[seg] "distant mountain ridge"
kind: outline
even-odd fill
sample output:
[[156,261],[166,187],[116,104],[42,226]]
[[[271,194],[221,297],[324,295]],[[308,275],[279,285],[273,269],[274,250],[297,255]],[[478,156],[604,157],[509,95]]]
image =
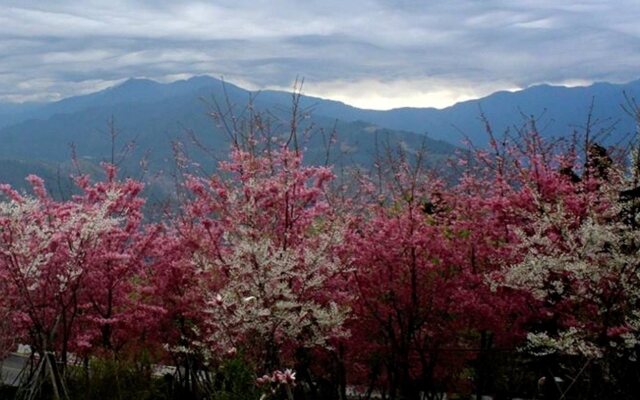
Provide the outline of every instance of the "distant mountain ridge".
[[[30,161],[48,165],[50,170],[56,170],[56,165],[67,162],[71,156],[70,143],[79,158],[94,165],[109,159],[110,145],[108,122],[113,117],[118,133],[116,152],[129,141],[136,141],[136,146],[123,165],[124,174],[140,176],[139,161],[144,158],[152,175],[160,176],[158,185],[164,185],[166,190],[172,190],[171,174],[175,167],[175,146],[178,141],[187,145],[180,148],[205,174],[214,170],[218,160],[226,156],[229,143],[226,134],[212,120],[209,115],[212,99],[216,98],[225,108],[227,103],[232,104],[234,114],[241,115],[254,93],[209,77],[196,77],[188,80],[165,84],[143,79],[131,79],[109,89],[52,103],[31,105],[23,110],[14,110],[11,121],[0,129],[0,160],[19,162],[18,166],[9,170],[23,171]],[[301,138],[301,143],[308,148],[305,160],[315,164],[329,162],[339,167],[352,165],[371,166],[375,157],[376,137],[393,145],[401,144],[409,149],[418,147],[425,143],[430,153],[430,162],[434,165],[455,153],[456,147],[448,143],[427,138],[420,134],[381,127],[362,121],[338,121],[332,117],[315,115],[300,122],[301,131],[309,129],[316,133],[309,138]],[[283,134],[289,130],[288,123],[291,106],[291,94],[280,93],[273,99],[261,94],[256,97],[253,108],[258,111],[269,111],[275,133]],[[329,142],[329,136],[334,128],[338,131],[338,140],[328,154],[324,144]],[[0,171],[0,180],[7,180]]]
[[[615,131],[608,140],[608,144],[619,143],[626,135],[636,132],[636,121],[626,113],[622,106],[626,104],[625,92],[628,98],[640,99],[640,79],[625,84],[599,83],[584,87],[571,87],[540,85],[514,92],[500,91],[483,98],[461,102],[443,109],[429,108],[401,108],[384,111],[368,110],[360,109],[337,102],[311,98],[305,98],[302,105],[309,106],[315,102],[314,112],[347,121],[361,120],[392,129],[397,129],[427,134],[431,138],[447,141],[455,145],[460,145],[464,139],[470,139],[474,144],[485,145],[488,141],[484,124],[480,118],[482,112],[490,123],[495,133],[499,135],[506,130],[521,126],[531,117],[541,120],[538,126],[545,129],[540,133],[548,137],[557,137],[570,135],[576,129],[585,124],[593,101],[592,121],[601,121],[603,126],[617,122]],[[280,95],[271,91],[264,94]]]
[[[130,79],[116,86],[90,94],[72,97],[51,103],[0,104],[0,159],[21,161],[15,170],[23,171],[28,163],[38,163],[40,169],[44,168],[42,163],[54,165],[68,161],[70,156],[69,144],[74,143],[78,155],[88,162],[96,163],[107,158],[109,140],[105,132],[108,120],[113,116],[120,131],[119,146],[134,139],[138,144],[132,158],[136,162],[146,154],[150,155],[149,163],[156,171],[165,171],[173,166],[173,144],[176,140],[189,141],[188,132],[194,132],[203,145],[215,150],[222,158],[228,145],[225,136],[208,116],[207,102],[215,98],[220,102],[233,104],[237,113],[241,113],[251,98],[256,111],[268,110],[282,125],[273,128],[287,131],[286,122],[291,105],[291,93],[268,90],[253,92],[208,76],[200,76],[170,83],[162,83],[145,79]],[[605,144],[618,143],[636,131],[636,122],[622,109],[626,97],[640,97],[640,80],[622,84],[600,83],[585,87],[564,87],[541,85],[514,92],[498,92],[484,98],[462,102],[443,109],[427,108],[405,108],[383,111],[361,109],[336,101],[307,96],[300,96],[300,109],[311,111],[312,117],[303,123],[325,133],[325,138],[318,136],[307,142],[311,162],[320,162],[326,152],[321,149],[328,133],[335,127],[340,141],[334,148],[332,162],[343,165],[355,164],[368,165],[375,156],[375,141],[390,138],[389,143],[403,143],[410,148],[424,144],[430,149],[434,164],[451,155],[466,137],[479,146],[487,143],[487,136],[480,115],[484,114],[497,134],[522,125],[529,116],[540,117],[539,126],[544,136],[561,136],[570,134],[584,124],[593,101],[593,120],[607,121],[604,125],[617,125]],[[215,163],[195,147],[189,148],[190,155],[205,168],[212,169]],[[137,168],[134,161],[127,168]]]
[[[58,101],[47,103],[27,103],[21,110],[22,104],[8,103],[0,104],[0,127],[30,119],[46,119],[56,114],[68,114],[91,108],[131,103],[148,103],[188,94],[208,85],[212,85],[220,81],[205,76],[175,82],[168,84],[164,84],[148,79],[131,78],[115,86],[93,93],[66,98]],[[20,120],[8,122],[1,117],[6,116],[10,113],[18,113]]]
[[[630,97],[640,97],[640,79],[624,84],[615,84],[603,82],[583,87],[552,86],[544,84],[513,92],[501,91],[480,99],[464,101],[443,109],[429,108],[401,108],[384,111],[360,109],[341,102],[308,96],[301,96],[301,108],[312,109],[315,115],[348,122],[363,121],[391,129],[420,133],[458,145],[465,135],[474,142],[485,143],[484,125],[479,121],[481,109],[498,134],[507,128],[520,125],[524,116],[540,117],[550,131],[542,133],[549,136],[559,136],[571,133],[571,129],[585,122],[593,99],[595,120],[607,118],[619,121],[617,136],[635,130],[635,122],[625,114],[621,106],[625,103],[624,92]],[[146,79],[130,79],[116,86],[91,94],[72,97],[51,103],[25,105],[24,110],[17,104],[0,104],[0,128],[30,119],[46,119],[56,114],[65,114],[98,107],[112,107],[129,103],[146,104],[183,96],[205,97],[215,93],[220,100],[222,81],[208,76],[198,76],[165,84]],[[266,108],[274,106],[289,107],[292,95],[286,92],[267,90],[259,92],[251,92],[229,83],[225,83],[226,92],[235,100],[243,96],[247,102],[251,95],[255,96],[255,103]],[[2,118],[10,113],[19,115],[19,120]]]

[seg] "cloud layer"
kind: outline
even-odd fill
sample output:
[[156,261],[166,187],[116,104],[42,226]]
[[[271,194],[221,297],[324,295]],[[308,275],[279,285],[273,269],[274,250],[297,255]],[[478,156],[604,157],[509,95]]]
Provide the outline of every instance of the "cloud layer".
[[399,0],[302,1],[288,0],[224,0],[212,2],[150,0],[70,1],[8,1],[0,2],[0,101],[50,100],[97,90],[131,76],[169,80],[177,76],[211,74],[253,88],[288,88],[298,75],[306,79],[306,93],[344,100],[356,105],[380,108],[396,106],[444,106],[454,101],[484,95],[496,90],[516,88],[543,82],[564,83],[606,80],[619,82],[640,78],[640,3],[635,0],[599,0],[561,1],[535,0],[503,1],[451,0],[447,1]]

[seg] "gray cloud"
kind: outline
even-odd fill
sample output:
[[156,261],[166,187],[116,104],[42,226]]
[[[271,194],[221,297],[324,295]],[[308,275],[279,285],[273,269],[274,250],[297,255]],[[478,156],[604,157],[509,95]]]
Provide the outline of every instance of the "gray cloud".
[[440,104],[481,95],[494,90],[522,87],[537,83],[591,82],[597,80],[626,81],[639,77],[640,53],[640,4],[636,0],[596,1],[555,1],[541,0],[497,1],[455,0],[435,2],[412,0],[297,1],[293,0],[151,1],[55,1],[1,1],[0,7],[0,101],[49,100],[95,90],[131,76],[165,79],[179,75],[211,74],[255,88],[268,87],[287,88],[296,76],[305,76],[308,92],[375,107]]

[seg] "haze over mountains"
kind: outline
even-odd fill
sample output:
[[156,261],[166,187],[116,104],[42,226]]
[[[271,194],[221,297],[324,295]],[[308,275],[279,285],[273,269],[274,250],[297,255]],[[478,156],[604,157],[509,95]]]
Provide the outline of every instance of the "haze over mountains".
[[[207,76],[201,76],[166,84],[143,79],[131,79],[117,86],[91,94],[68,98],[54,103],[0,104],[0,158],[4,167],[0,168],[0,180],[14,183],[31,168],[34,172],[46,175],[60,165],[69,165],[70,143],[74,144],[78,157],[93,165],[108,158],[110,147],[107,122],[112,116],[119,133],[119,147],[132,140],[137,143],[127,168],[136,168],[135,164],[144,154],[148,155],[150,168],[156,171],[167,171],[174,166],[172,141],[190,142],[191,132],[198,140],[219,157],[224,157],[228,144],[225,136],[207,114],[214,98],[223,103],[226,97],[233,106],[235,114],[241,114],[252,97],[255,110],[269,112],[273,120],[273,131],[286,133],[291,106],[291,93],[265,90],[257,94]],[[516,129],[525,123],[528,116],[539,117],[538,124],[544,136],[564,136],[583,128],[593,102],[592,120],[601,121],[600,128],[614,127],[604,144],[614,144],[627,140],[636,128],[636,123],[623,109],[626,93],[628,97],[640,96],[640,80],[624,84],[597,83],[591,86],[570,88],[542,85],[515,92],[499,92],[481,99],[464,102],[441,110],[432,108],[405,108],[386,111],[363,110],[339,102],[304,96],[300,97],[300,107],[312,116],[303,121],[303,127],[313,125],[314,135],[305,143],[309,151],[308,162],[320,163],[325,161],[324,143],[335,125],[338,137],[330,162],[345,165],[353,164],[368,165],[374,158],[376,138],[412,148],[425,144],[435,165],[452,154],[466,136],[478,146],[488,143],[485,128],[479,117],[482,111],[497,134]],[[207,171],[214,169],[215,161],[195,145],[186,150]]]

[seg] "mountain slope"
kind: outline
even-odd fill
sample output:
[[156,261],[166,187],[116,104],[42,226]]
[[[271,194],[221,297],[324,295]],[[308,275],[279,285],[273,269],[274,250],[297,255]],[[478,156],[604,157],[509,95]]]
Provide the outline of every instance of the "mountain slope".
[[[213,110],[212,98],[216,98],[225,110],[230,103],[235,115],[246,115],[246,106],[253,93],[232,85],[223,86],[220,81],[207,77],[197,77],[189,80],[165,84],[144,80],[131,80],[110,89],[45,105],[36,110],[31,110],[31,118],[0,129],[0,159],[62,163],[70,159],[72,142],[78,158],[96,164],[110,158],[111,149],[108,122],[113,116],[118,134],[116,153],[126,142],[135,141],[137,146],[122,166],[135,177],[139,171],[138,163],[144,156],[152,173],[170,172],[175,168],[174,145],[177,140],[187,144],[183,147],[194,162],[208,173],[215,168],[216,160],[225,157],[229,143],[223,129],[215,124],[208,114]],[[316,133],[307,139],[301,138],[302,144],[308,148],[307,161],[313,163],[325,163],[326,153],[324,144],[335,126],[338,133],[338,141],[332,150],[330,162],[339,166],[359,165],[367,167],[372,166],[376,150],[376,138],[381,143],[388,141],[392,146],[402,143],[409,149],[419,147],[424,141],[431,154],[430,161],[435,165],[455,152],[455,147],[445,142],[432,140],[415,133],[378,127],[373,124],[356,121],[337,121],[332,117],[316,115],[300,122],[300,131],[309,130]],[[280,135],[288,133],[291,96],[287,95],[288,101],[274,102],[258,94],[253,109],[268,112],[274,133]],[[197,137],[198,145],[192,143],[192,137]]]
[[[99,107],[111,107],[123,104],[143,104],[154,103],[166,99],[192,94],[200,89],[208,87],[212,89],[222,83],[218,80],[205,76],[164,84],[146,79],[139,79],[131,78],[118,85],[91,94],[76,96],[50,103],[0,104],[0,128],[31,119],[47,119],[57,114],[67,114]],[[227,85],[230,89],[233,85]]]
[[[543,129],[542,134],[548,137],[558,137],[572,134],[575,129],[580,130],[585,125],[593,100],[593,110],[592,121],[601,121],[600,129],[616,123],[615,130],[607,141],[608,144],[618,143],[631,133],[635,132],[636,123],[621,107],[626,104],[625,93],[630,97],[640,98],[640,79],[626,84],[597,83],[586,87],[568,87],[541,85],[515,92],[498,92],[484,98],[463,102],[440,110],[433,108],[403,108],[386,111],[362,110],[338,102],[308,97],[303,100],[303,107],[312,107],[316,113],[348,121],[365,121],[389,128],[428,134],[432,138],[443,140],[458,145],[467,137],[476,144],[484,145],[488,142],[484,123],[480,120],[481,112],[485,114],[495,133],[500,134],[507,130],[522,127],[530,116],[539,120],[537,125]],[[262,94],[270,97],[274,101],[284,101],[286,95],[282,93],[271,92]]]

